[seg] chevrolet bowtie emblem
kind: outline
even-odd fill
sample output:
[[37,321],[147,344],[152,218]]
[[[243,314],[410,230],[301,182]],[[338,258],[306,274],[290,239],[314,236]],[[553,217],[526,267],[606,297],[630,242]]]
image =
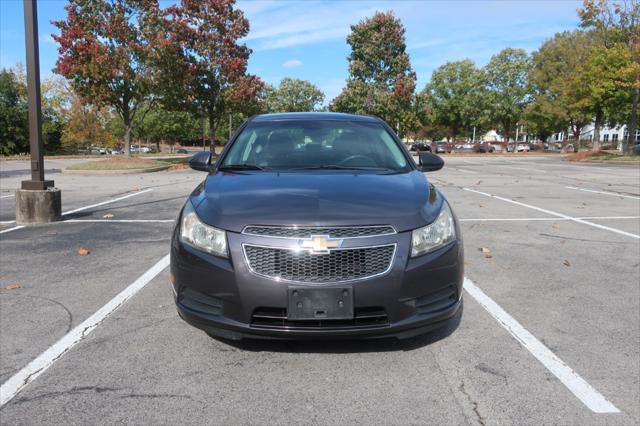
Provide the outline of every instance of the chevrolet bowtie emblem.
[[329,249],[341,247],[343,240],[339,239],[332,239],[326,235],[313,235],[308,239],[301,239],[298,243],[300,248],[312,251],[313,253],[320,254],[324,254],[329,253]]

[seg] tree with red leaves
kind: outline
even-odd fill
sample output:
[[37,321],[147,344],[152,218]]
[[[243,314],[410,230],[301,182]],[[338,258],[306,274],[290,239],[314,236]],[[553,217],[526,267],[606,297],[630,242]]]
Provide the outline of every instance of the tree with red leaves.
[[66,7],[67,19],[53,22],[56,27],[60,29],[60,35],[51,35],[59,44],[59,57],[54,71],[69,79],[75,92],[87,99],[97,106],[108,106],[115,109],[124,123],[125,154],[130,155],[130,140],[132,123],[139,106],[152,96],[153,80],[149,62],[151,49],[145,30],[146,23],[159,13],[156,0],[70,0]]
[[237,43],[249,32],[249,23],[242,11],[234,8],[235,0],[182,0],[180,6],[171,6],[164,10],[163,19],[158,22],[158,40],[153,44],[156,48],[155,59],[161,72],[158,77],[161,94],[165,105],[192,112],[208,119],[210,135],[213,141],[217,127],[232,107],[235,112],[251,113],[255,109],[257,101],[264,88],[264,84],[260,78],[246,73],[247,63],[251,50],[244,44]]

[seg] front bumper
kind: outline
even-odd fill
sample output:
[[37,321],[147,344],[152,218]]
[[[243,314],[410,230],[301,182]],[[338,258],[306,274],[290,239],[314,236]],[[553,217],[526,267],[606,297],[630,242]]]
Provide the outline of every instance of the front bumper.
[[[287,289],[290,285],[299,285],[258,276],[248,269],[241,248],[242,243],[260,238],[228,232],[230,259],[222,259],[194,249],[181,243],[174,232],[171,253],[171,273],[175,300],[179,315],[188,323],[213,335],[228,339],[253,338],[292,339],[412,337],[446,325],[460,309],[463,277],[463,249],[461,241],[456,241],[436,251],[417,258],[409,258],[410,232],[370,238],[371,244],[397,242],[397,249],[390,271],[381,276],[340,284],[353,288],[355,310],[365,312],[375,311],[385,313],[373,321],[334,322],[330,321],[290,322],[286,319]],[[273,320],[270,324],[256,322],[257,311],[284,312],[283,320]]]

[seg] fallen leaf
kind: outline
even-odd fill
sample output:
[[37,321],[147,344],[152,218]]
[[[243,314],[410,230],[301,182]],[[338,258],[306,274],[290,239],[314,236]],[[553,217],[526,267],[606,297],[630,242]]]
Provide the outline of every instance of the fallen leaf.
[[570,267],[571,265],[569,261],[565,259],[563,263],[565,266]]
[[110,219],[114,217],[114,214],[110,213],[108,213],[102,216],[104,217],[102,218],[106,219]]
[[481,208],[484,208],[486,206],[479,204],[480,209]]
[[560,227],[560,225],[556,223],[554,223],[553,225],[552,223],[552,228],[557,229],[561,228]]
[[21,288],[21,286],[17,284],[9,284],[11,285],[7,285],[1,288],[5,289],[3,290],[11,290]]
[[491,254],[485,254],[485,258],[489,259],[493,257],[492,256]]
[[487,247],[480,247],[478,250],[483,253],[491,253],[491,250]]
[[84,247],[80,247],[78,251],[78,255],[83,256],[85,256],[89,254],[90,252],[90,250]]
[[476,185],[480,185],[482,182],[482,180],[479,180],[476,184]]

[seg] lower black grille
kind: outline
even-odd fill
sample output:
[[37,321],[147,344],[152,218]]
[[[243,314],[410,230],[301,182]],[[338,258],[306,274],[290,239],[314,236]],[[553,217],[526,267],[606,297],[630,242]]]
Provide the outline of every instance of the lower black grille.
[[315,254],[308,251],[298,251],[280,248],[245,245],[244,250],[250,268],[256,273],[271,278],[299,282],[319,283],[338,282],[360,279],[382,274],[388,270],[392,262],[395,249],[395,245],[390,245],[349,249],[333,250],[326,254]]
[[183,287],[179,294],[179,303],[188,308],[195,311],[211,315],[221,315],[223,308],[223,302],[221,299],[210,296],[187,287]]
[[454,304],[457,300],[457,292],[455,286],[450,286],[436,292],[417,298],[415,305],[416,309],[419,314],[424,314],[433,313],[447,308]]
[[382,307],[367,307],[355,308],[353,319],[341,320],[333,320],[329,319],[319,320],[287,320],[287,308],[274,308],[262,307],[256,309],[252,315],[251,324],[252,327],[260,327],[290,329],[328,329],[351,328],[363,328],[383,326],[389,324],[386,312]]

